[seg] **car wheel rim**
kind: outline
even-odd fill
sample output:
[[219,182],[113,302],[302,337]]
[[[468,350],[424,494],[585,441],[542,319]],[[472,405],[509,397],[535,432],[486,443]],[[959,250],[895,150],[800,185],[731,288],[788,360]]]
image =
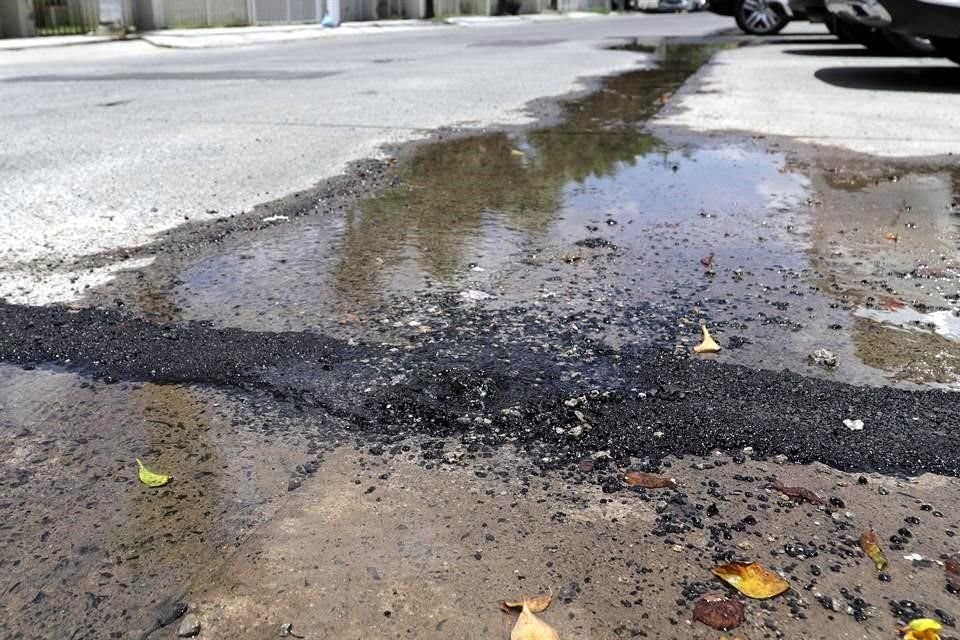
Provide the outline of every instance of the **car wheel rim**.
[[775,9],[768,4],[766,0],[746,0],[743,4],[743,16],[745,24],[752,29],[759,31],[766,31],[775,27],[779,21],[779,15]]

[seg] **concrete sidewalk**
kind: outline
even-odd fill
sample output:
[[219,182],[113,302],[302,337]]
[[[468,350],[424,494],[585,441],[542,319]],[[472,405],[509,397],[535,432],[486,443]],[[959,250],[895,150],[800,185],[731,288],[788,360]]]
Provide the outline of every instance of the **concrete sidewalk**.
[[[457,16],[439,20],[389,20],[346,22],[335,28],[322,27],[319,23],[215,28],[170,29],[144,32],[130,35],[126,39],[139,39],[158,47],[193,49],[231,47],[353,35],[434,29],[446,26],[473,27],[589,19],[618,14],[604,14],[593,12],[530,14],[511,16]],[[11,51],[105,43],[124,39],[110,36],[94,35],[72,35],[25,38],[0,39],[0,51]]]
[[210,48],[244,46],[254,44],[273,43],[320,38],[378,33],[433,29],[445,26],[445,22],[426,20],[383,20],[373,21],[346,22],[335,28],[325,27],[317,23],[305,24],[237,27],[220,28],[174,29],[149,31],[138,34],[142,40],[159,47],[181,48]]
[[0,39],[0,51],[12,51],[50,48],[104,43],[118,40],[112,36],[90,35],[67,35],[63,36],[44,36],[25,38],[8,38]]

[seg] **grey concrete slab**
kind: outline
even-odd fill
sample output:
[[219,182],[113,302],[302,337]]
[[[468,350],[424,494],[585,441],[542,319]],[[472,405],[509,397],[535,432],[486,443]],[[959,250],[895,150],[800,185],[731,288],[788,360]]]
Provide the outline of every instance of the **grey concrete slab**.
[[840,45],[828,42],[785,42],[765,46],[741,48],[720,53],[701,72],[699,90],[687,92],[657,123],[684,127],[699,132],[731,131],[790,137],[796,140],[883,157],[933,156],[960,152],[960,67],[945,59],[875,55],[858,45]]

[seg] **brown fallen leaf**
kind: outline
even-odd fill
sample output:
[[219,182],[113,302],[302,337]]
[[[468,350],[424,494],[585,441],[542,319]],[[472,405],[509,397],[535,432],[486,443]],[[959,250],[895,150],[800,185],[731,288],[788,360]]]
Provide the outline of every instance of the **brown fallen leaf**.
[[699,599],[695,604],[692,618],[714,629],[721,630],[728,630],[738,626],[744,621],[745,607],[741,602],[722,593],[707,593]]
[[883,303],[887,310],[894,311],[901,309],[907,306],[905,302],[893,297],[886,297],[883,299]]
[[885,239],[890,241],[897,242],[899,238],[898,234],[890,232],[889,232],[884,235]]
[[779,480],[774,480],[772,487],[792,500],[799,502],[805,501],[817,505],[824,505],[828,503],[825,500],[811,490],[801,487],[783,485]]
[[883,571],[888,565],[888,561],[879,545],[879,540],[877,535],[872,529],[862,534],[859,540],[860,547],[864,552],[873,562],[878,571]]
[[673,486],[677,483],[672,478],[668,478],[638,471],[628,471],[624,476],[624,481],[631,486],[638,486],[649,489],[664,488]]
[[742,593],[750,598],[759,599],[764,599],[773,597],[789,589],[789,583],[770,571],[755,562],[745,563],[736,562],[715,567],[710,571]]
[[703,266],[708,268],[712,266],[714,255],[712,253],[700,259],[700,261]]
[[945,563],[945,570],[947,585],[950,590],[955,593],[960,592],[960,553],[954,553],[949,556]]
[[552,600],[552,594],[544,594],[530,598],[517,601],[506,601],[500,604],[505,610],[510,609],[521,608],[520,614],[511,632],[511,640],[560,640],[557,632],[534,614],[547,610]]

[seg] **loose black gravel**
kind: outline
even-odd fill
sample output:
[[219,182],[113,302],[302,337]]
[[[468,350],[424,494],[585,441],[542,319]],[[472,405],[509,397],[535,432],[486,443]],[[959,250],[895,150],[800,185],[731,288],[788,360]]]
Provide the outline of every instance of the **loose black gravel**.
[[[758,370],[654,350],[614,350],[581,335],[567,336],[564,353],[577,346],[577,358],[561,356],[547,345],[513,344],[476,333],[438,332],[429,343],[412,349],[387,349],[380,345],[355,345],[309,332],[270,333],[218,328],[203,324],[159,325],[128,315],[123,310],[44,308],[0,304],[0,361],[28,367],[53,365],[109,382],[120,380],[202,384],[272,393],[277,400],[343,417],[355,430],[385,446],[415,435],[456,436],[471,445],[518,444],[547,468],[575,462],[607,449],[615,460],[639,459],[653,466],[670,454],[707,454],[715,450],[736,452],[750,445],[758,458],[783,454],[795,462],[820,461],[843,470],[872,470],[884,473],[960,475],[960,435],[954,427],[958,416],[956,397],[951,392],[862,387],[805,377],[792,372]],[[842,419],[851,415],[862,417],[869,426],[855,433],[843,427]],[[564,375],[574,368],[580,376]]]

